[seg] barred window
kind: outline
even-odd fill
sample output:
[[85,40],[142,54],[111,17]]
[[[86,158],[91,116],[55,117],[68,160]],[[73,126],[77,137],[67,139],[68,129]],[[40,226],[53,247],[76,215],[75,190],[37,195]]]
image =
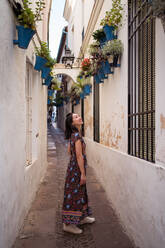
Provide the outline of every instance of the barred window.
[[152,17],[150,10],[149,5],[147,0],[130,0],[128,7],[128,15],[129,35],[128,39],[129,45],[129,65],[128,72],[129,70],[128,97],[128,153],[132,155],[151,162],[155,162],[155,21]]

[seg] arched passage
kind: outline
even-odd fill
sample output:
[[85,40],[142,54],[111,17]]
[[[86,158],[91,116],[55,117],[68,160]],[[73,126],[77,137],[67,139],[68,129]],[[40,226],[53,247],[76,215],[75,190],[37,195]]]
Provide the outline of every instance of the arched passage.
[[53,71],[55,75],[62,74],[66,75],[70,78],[75,82],[80,70],[80,68],[78,67],[73,67],[72,69],[70,68],[65,68],[65,65],[63,64],[56,64],[53,69]]

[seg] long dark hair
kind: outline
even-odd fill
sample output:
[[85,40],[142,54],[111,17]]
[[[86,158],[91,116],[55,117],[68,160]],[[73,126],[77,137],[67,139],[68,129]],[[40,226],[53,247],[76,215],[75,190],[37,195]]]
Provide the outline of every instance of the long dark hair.
[[71,138],[71,134],[75,132],[78,132],[78,129],[74,126],[72,124],[73,120],[72,117],[72,113],[68,113],[66,116],[65,123],[65,137],[66,139],[70,139]]

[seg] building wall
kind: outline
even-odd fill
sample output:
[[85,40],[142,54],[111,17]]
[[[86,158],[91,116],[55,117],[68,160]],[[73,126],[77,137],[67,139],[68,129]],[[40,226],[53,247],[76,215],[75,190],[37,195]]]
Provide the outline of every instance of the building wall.
[[[165,43],[165,34],[160,20],[156,18],[156,79],[156,128],[155,132],[156,142],[156,163],[151,163],[141,159],[128,155],[127,149],[128,145],[128,108],[128,35],[127,12],[127,1],[123,0],[122,3],[125,4],[125,12],[123,25],[118,34],[119,39],[124,43],[124,52],[121,59],[121,68],[115,68],[114,75],[109,75],[108,80],[104,80],[104,84],[100,84],[100,143],[93,142],[93,95],[88,96],[84,101],[85,119],[85,132],[87,148],[88,165],[92,166],[98,178],[102,184],[107,194],[108,199],[112,204],[124,227],[129,235],[134,241],[138,247],[145,248],[165,248],[165,242],[164,236],[165,220],[164,206],[165,202],[164,192],[165,180],[165,155],[164,151],[165,145],[165,101],[164,94],[165,90],[164,77],[165,51],[164,45]],[[91,23],[91,28],[94,24],[93,32],[100,27],[100,20],[104,17],[106,10],[111,9],[111,1],[105,0],[100,10],[96,23]],[[82,44],[80,38],[80,30],[74,30],[79,33],[75,35],[77,43],[74,43],[74,51],[80,51]],[[78,9],[70,14],[70,20],[74,18],[76,21],[82,10]],[[91,9],[88,13],[88,2],[84,1],[84,8],[86,11],[86,16],[91,16]],[[87,48],[92,41],[92,37],[90,37],[89,44],[85,45],[85,57],[88,56]],[[81,113],[81,105],[75,106],[75,111]],[[85,27],[88,27],[89,18],[85,18]],[[89,29],[86,29],[86,36],[89,31]]]
[[[26,164],[26,134],[27,130],[26,123],[26,104],[25,89],[26,67],[26,60],[33,65],[34,63],[34,49],[33,44],[31,41],[29,48],[26,50],[21,49],[14,45],[12,40],[16,38],[16,22],[11,8],[7,0],[1,0],[0,3],[1,15],[0,20],[0,28],[1,32],[0,39],[0,48],[1,52],[0,65],[0,86],[1,84],[0,97],[1,101],[0,108],[0,114],[1,118],[0,127],[0,211],[1,215],[0,228],[0,248],[10,248],[19,232],[20,228],[33,200],[40,181],[44,175],[47,165],[47,133],[46,116],[47,91],[46,87],[42,85],[40,74],[32,69],[33,82],[32,97],[32,127],[32,139],[33,157],[32,164],[28,166]],[[42,37],[42,32],[39,32],[41,38],[45,39],[46,36]]]

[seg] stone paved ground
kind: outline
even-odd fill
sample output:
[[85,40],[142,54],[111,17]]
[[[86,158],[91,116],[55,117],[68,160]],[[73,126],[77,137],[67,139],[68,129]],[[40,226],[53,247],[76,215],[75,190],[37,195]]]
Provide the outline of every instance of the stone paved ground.
[[44,179],[39,188],[38,192],[27,217],[24,222],[24,225],[13,247],[14,248],[90,248],[133,248],[133,245],[122,229],[116,216],[110,205],[108,204],[104,190],[98,182],[91,168],[88,166],[87,175],[87,186],[90,203],[93,210],[93,214],[96,218],[96,222],[91,225],[84,225],[82,234],[77,236],[72,234],[66,233],[62,231],[61,214],[61,209],[63,198],[63,190],[66,170],[69,157],[67,154],[67,143],[64,139],[63,133],[61,130],[51,127],[48,131],[48,169]]

